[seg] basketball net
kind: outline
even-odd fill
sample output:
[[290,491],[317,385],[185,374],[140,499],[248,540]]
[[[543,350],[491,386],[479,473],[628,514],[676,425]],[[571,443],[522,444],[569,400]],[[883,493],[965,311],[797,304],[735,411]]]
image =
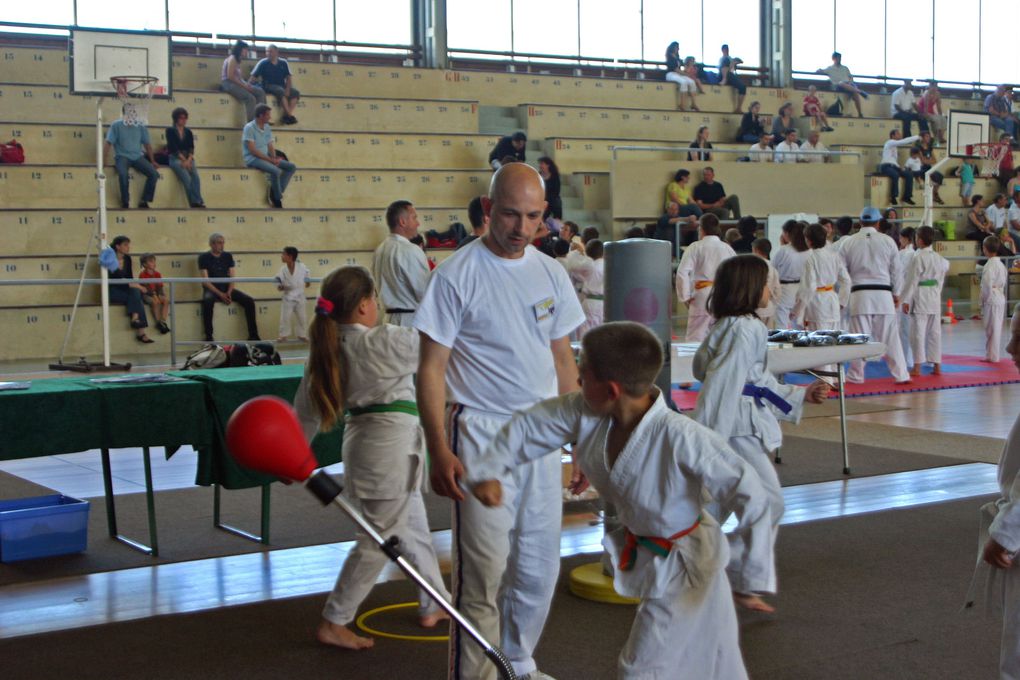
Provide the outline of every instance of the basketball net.
[[1009,144],[993,143],[983,143],[981,144],[967,145],[966,152],[970,155],[978,157],[980,161],[980,175],[985,177],[992,176],[998,176],[1001,162],[1005,154],[1011,150]]
[[149,108],[153,95],[162,88],[158,86],[158,78],[151,76],[115,76],[110,79],[118,99],[122,105],[122,119],[127,126],[148,125],[148,116]]

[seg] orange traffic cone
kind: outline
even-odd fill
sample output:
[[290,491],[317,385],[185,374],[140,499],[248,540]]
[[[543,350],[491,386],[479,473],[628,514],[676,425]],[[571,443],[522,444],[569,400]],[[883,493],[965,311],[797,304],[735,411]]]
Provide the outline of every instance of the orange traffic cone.
[[953,307],[953,303],[951,297],[947,301],[947,311],[946,315],[950,318],[949,324],[958,324],[958,319],[954,312]]

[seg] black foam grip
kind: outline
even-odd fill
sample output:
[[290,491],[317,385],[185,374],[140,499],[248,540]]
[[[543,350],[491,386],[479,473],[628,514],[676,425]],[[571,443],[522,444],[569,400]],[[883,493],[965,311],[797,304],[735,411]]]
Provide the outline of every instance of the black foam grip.
[[503,680],[517,680],[517,677],[510,662],[499,648],[495,647],[491,647],[485,650],[485,654],[496,666]]
[[328,474],[320,470],[306,482],[306,486],[320,501],[324,505],[330,504],[342,491],[342,487]]

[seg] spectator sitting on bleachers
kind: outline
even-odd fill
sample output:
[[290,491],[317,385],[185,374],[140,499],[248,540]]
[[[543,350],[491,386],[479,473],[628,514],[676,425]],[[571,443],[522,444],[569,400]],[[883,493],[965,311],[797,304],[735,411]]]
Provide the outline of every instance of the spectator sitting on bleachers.
[[681,245],[686,247],[696,236],[698,218],[692,215],[681,215],[679,204],[671,201],[667,205],[666,211],[657,222],[653,238],[668,241],[676,247],[676,225],[681,224]]
[[758,143],[751,146],[748,153],[749,160],[753,162],[773,162],[773,150],[770,145],[772,140],[772,134],[763,131],[760,136]]
[[849,93],[853,100],[859,117],[863,117],[861,110],[861,98],[867,98],[868,94],[857,87],[848,68],[841,63],[841,54],[833,51],[832,56],[833,64],[823,69],[819,69],[816,73],[827,75],[830,81],[830,86],[833,91]]
[[138,275],[138,279],[148,279],[155,282],[143,284],[143,289],[142,297],[143,301],[149,304],[152,310],[156,328],[163,334],[169,333],[170,329],[167,323],[169,311],[169,299],[163,283],[158,281],[163,278],[161,274],[156,268],[156,255],[147,252],[140,259],[141,270]]
[[[228,306],[235,302],[241,305],[244,311],[247,324],[248,341],[260,341],[257,326],[255,304],[253,298],[237,289],[233,282],[212,282],[208,280],[202,283],[203,289],[201,304],[204,338],[206,342],[213,342],[213,311],[216,303],[220,302]],[[206,279],[219,278],[233,278],[235,274],[235,262],[232,253],[225,251],[225,237],[219,233],[212,233],[209,238],[210,250],[198,256],[198,267],[201,277]]]
[[738,65],[744,62],[738,57],[731,57],[729,53],[729,45],[724,43],[721,47],[722,55],[719,62],[719,83],[723,85],[728,85],[734,88],[737,93],[737,101],[734,110],[735,113],[741,113],[744,99],[746,95],[746,86],[736,72]]
[[[145,290],[141,284],[132,283],[128,284],[107,284],[110,304],[125,304],[131,327],[136,331],[136,339],[145,344],[155,342],[144,333],[148,325],[142,295]],[[126,236],[119,235],[114,238],[109,246],[100,255],[100,263],[108,272],[108,279],[134,279],[130,251],[131,240]]]
[[253,120],[256,114],[256,105],[265,103],[265,92],[260,88],[245,81],[241,74],[241,64],[248,45],[243,41],[238,40],[231,49],[230,55],[224,60],[221,72],[220,90],[229,94],[245,105],[245,122]]
[[169,165],[184,187],[190,208],[206,208],[202,197],[200,179],[194,157],[195,146],[193,134],[190,129],[186,127],[188,116],[188,111],[181,106],[172,110],[172,126],[166,128],[165,133]]
[[751,104],[747,112],[743,114],[737,136],[737,141],[750,143],[758,141],[765,132],[764,127],[760,120],[760,111],[761,107],[760,102],[754,100]]
[[542,218],[547,220],[550,216],[558,220],[562,220],[563,215],[561,193],[561,181],[558,167],[552,159],[546,156],[538,158],[538,170],[544,181],[547,207]]
[[1012,117],[1011,106],[1006,96],[1008,89],[1006,85],[999,85],[996,90],[985,98],[983,108],[984,112],[989,114],[991,125],[1012,137],[1016,137],[1016,120]]
[[808,93],[804,96],[802,104],[804,115],[812,118],[812,127],[825,132],[834,131],[830,125],[822,103],[817,94],[817,89],[814,85],[810,85],[808,89]]
[[794,120],[793,116],[794,108],[791,102],[785,102],[779,109],[772,122],[772,145],[775,146],[784,140],[786,135],[786,131],[794,127]]
[[709,150],[713,148],[711,142],[708,141],[709,135],[709,129],[707,125],[699,127],[695,138],[688,147],[691,149],[698,149],[698,151],[688,151],[687,161],[712,161],[712,155]]
[[892,129],[889,134],[889,138],[883,146],[882,158],[879,168],[879,173],[890,178],[891,186],[890,202],[893,206],[898,203],[899,187],[899,178],[904,178],[904,187],[903,198],[904,202],[910,205],[915,205],[912,199],[913,181],[913,174],[900,168],[897,147],[912,144],[919,140],[918,135],[903,139],[901,129]]
[[1003,147],[997,175],[998,181],[1004,189],[1009,186],[1009,181],[1016,175],[1014,167],[1014,160],[1012,151],[1015,143],[1014,137],[1007,133],[1000,134],[999,141],[1000,146]]
[[[936,162],[934,155],[934,146],[931,133],[924,129],[919,136],[920,138],[916,145],[921,163],[922,180],[924,172],[926,174]],[[931,177],[933,188],[933,199],[936,204],[942,205],[944,202],[939,195],[939,190],[944,181],[944,175],[938,171],[931,173]]]
[[797,141],[797,129],[791,128],[786,131],[784,140],[775,146],[774,162],[779,163],[796,163],[801,161],[801,156],[799,152],[800,147]]
[[677,87],[677,110],[686,111],[687,98],[689,97],[691,110],[695,111],[699,110],[695,103],[695,94],[699,89],[694,79],[688,77],[684,71],[684,62],[680,59],[678,42],[673,41],[667,48],[665,57],[666,65],[665,80],[675,83]]
[[282,208],[282,198],[291,178],[296,170],[295,164],[278,156],[274,147],[272,130],[269,124],[271,113],[271,107],[265,104],[259,104],[256,108],[256,118],[244,126],[242,137],[242,146],[243,158],[246,166],[263,171],[269,180],[268,199],[271,205],[276,208]]
[[103,148],[103,165],[109,164],[110,149],[113,149],[113,164],[117,171],[117,180],[120,186],[120,208],[130,208],[130,198],[128,182],[128,168],[133,168],[145,176],[145,186],[142,190],[142,199],[138,204],[138,208],[148,208],[156,194],[156,183],[159,179],[159,167],[152,153],[152,146],[149,142],[149,128],[142,124],[130,125],[122,117],[110,123],[110,128],[106,133],[106,144]]
[[470,202],[468,206],[468,216],[472,229],[472,233],[468,235],[457,244],[457,250],[484,235],[488,227],[489,218],[485,213],[481,201],[481,197],[475,197]]
[[249,84],[253,85],[257,79],[261,80],[261,88],[267,93],[274,95],[282,111],[280,124],[297,124],[297,119],[294,115],[300,95],[299,91],[292,87],[292,75],[287,60],[279,58],[279,51],[277,45],[271,44],[267,47],[267,56],[256,63],[250,75]]
[[646,230],[639,226],[635,225],[626,230],[624,234],[624,239],[640,238],[644,238],[649,237]]
[[992,205],[988,206],[985,211],[986,217],[991,229],[991,235],[996,236],[1001,238],[1002,232],[1009,228],[1007,198],[1004,194],[1000,193],[995,195]]
[[928,86],[916,104],[919,115],[922,120],[919,124],[921,130],[928,129],[934,134],[940,144],[946,144],[946,134],[947,122],[942,110],[941,95],[938,87],[934,81],[930,81]]
[[[1014,170],[1008,178],[1006,184],[1006,188],[1005,193],[1009,196],[1014,196],[1020,189],[1020,170]],[[964,160],[965,163],[969,162],[973,168],[972,177],[978,173],[973,161]],[[961,164],[961,171],[963,166]]]
[[1020,194],[1013,194],[1012,200],[1009,201],[1007,215],[1007,225],[1010,238],[1013,242],[1014,252],[1020,252]]
[[679,207],[679,215],[684,218],[689,216],[700,217],[703,212],[694,201],[689,187],[690,181],[690,170],[680,169],[675,173],[673,181],[666,185],[664,208],[667,212],[671,202],[677,203]]
[[800,145],[801,161],[809,163],[823,163],[827,162],[829,150],[820,140],[820,135],[817,130],[813,130],[808,133],[808,140]]
[[890,104],[890,117],[902,121],[902,133],[904,137],[909,137],[911,133],[911,122],[917,120],[920,130],[924,131],[928,129],[928,121],[919,113],[919,105],[914,96],[911,79],[905,79],[902,85],[892,93]]
[[511,135],[501,137],[488,157],[489,163],[493,170],[497,170],[511,158],[516,162],[525,162],[525,150],[527,141],[527,137],[525,133],[521,131],[517,131]]
[[981,194],[976,194],[971,199],[971,208],[967,216],[967,223],[968,228],[966,238],[970,240],[982,241],[989,236],[994,236],[994,229],[986,214],[983,197]]
[[703,181],[696,186],[693,193],[694,200],[702,211],[712,213],[720,219],[729,219],[731,212],[734,219],[739,219],[741,215],[738,195],[727,195],[722,184],[714,181],[714,168],[707,167],[702,170]]
[[[702,77],[704,73],[703,66],[699,65],[693,56],[687,56],[684,61],[683,71],[686,76],[694,81],[698,94],[704,94],[704,90],[702,86]],[[691,110],[697,110],[693,105]]]

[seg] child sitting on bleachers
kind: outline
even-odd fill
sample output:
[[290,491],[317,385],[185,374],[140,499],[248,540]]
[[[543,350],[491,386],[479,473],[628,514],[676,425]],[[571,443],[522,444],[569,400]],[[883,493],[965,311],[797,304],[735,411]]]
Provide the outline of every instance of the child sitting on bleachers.
[[[156,328],[163,334],[169,333],[170,329],[167,323],[169,311],[169,299],[164,290],[164,283],[144,284],[145,291],[142,295],[143,302],[148,303],[153,312]],[[154,254],[146,253],[140,259],[142,270],[139,274],[139,279],[162,279],[161,273],[156,270],[156,258]]]
[[813,85],[808,87],[808,92],[803,99],[803,111],[804,115],[812,118],[812,129],[819,129],[824,132],[833,131],[830,125],[823,106],[817,95],[817,88]]

